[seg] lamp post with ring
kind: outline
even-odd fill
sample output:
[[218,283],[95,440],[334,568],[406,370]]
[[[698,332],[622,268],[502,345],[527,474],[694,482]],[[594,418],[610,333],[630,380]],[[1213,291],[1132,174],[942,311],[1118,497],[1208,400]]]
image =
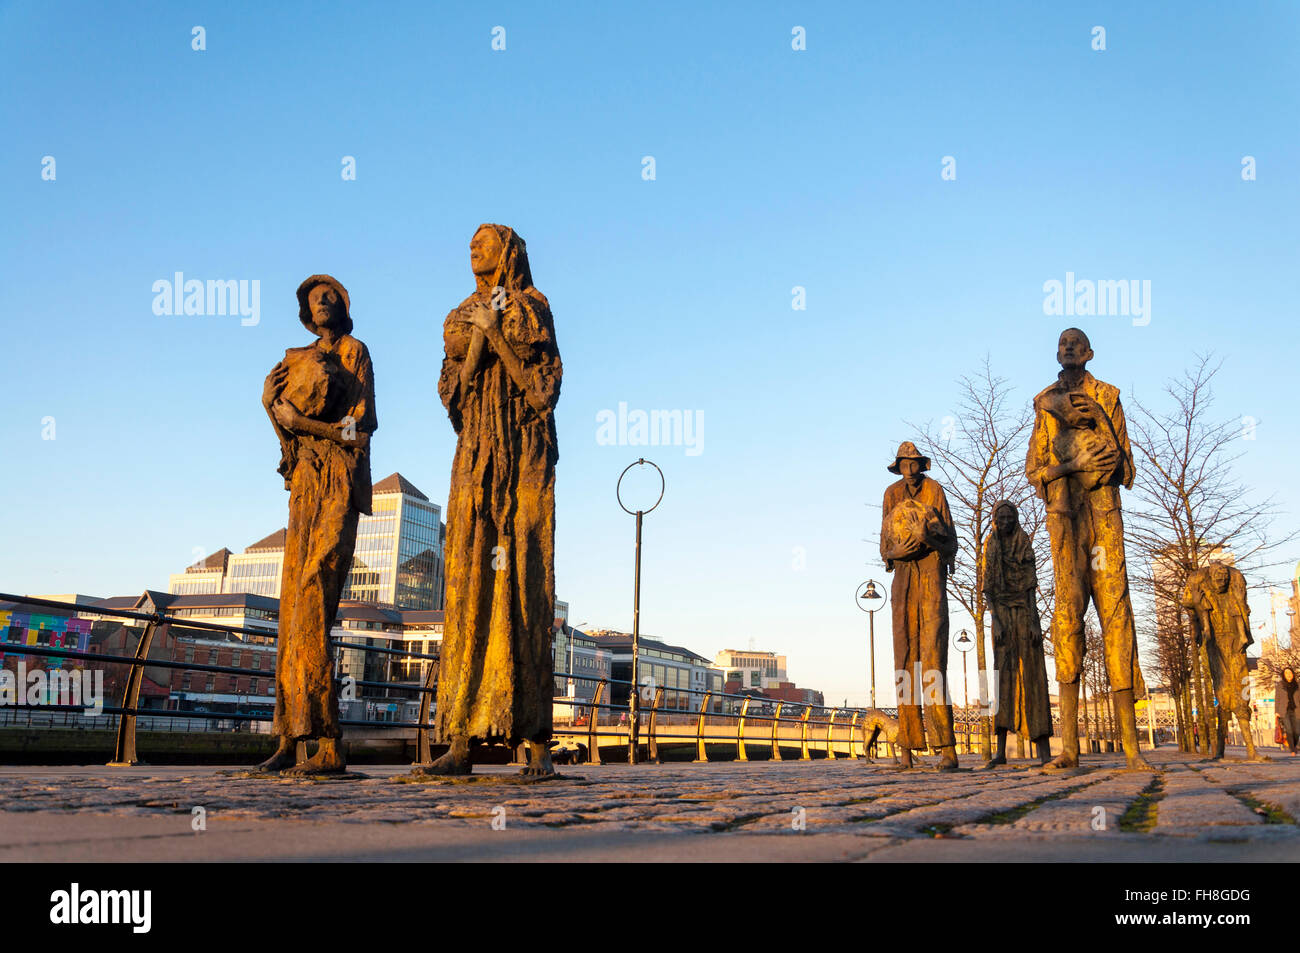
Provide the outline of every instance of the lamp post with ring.
[[[662,500],[666,483],[661,469],[652,462],[641,457],[621,472],[616,489],[616,497],[621,508],[627,513],[635,516],[636,525],[634,595],[632,646],[631,681],[629,693],[629,765],[638,763],[639,694],[640,688],[638,677],[639,637],[639,607],[641,566],[642,517],[656,508]],[[631,510],[621,500],[621,484],[624,477],[634,466],[650,465],[659,475],[661,486],[659,494],[653,505],[646,509]]]
[[976,646],[967,629],[962,628],[953,645],[962,653],[963,665],[963,708],[968,710],[968,684],[967,663],[968,653]]
[[876,708],[876,684],[874,638],[874,613],[883,608],[887,601],[887,597],[883,589],[873,580],[869,579],[858,587],[855,597],[855,604],[869,615],[869,649],[870,671],[870,707]]

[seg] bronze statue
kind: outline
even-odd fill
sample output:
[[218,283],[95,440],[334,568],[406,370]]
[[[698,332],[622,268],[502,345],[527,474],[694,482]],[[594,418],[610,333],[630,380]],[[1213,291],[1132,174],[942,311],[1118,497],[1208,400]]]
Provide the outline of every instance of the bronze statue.
[[1077,710],[1084,649],[1084,615],[1091,598],[1102,626],[1106,666],[1129,768],[1151,770],[1139,752],[1134,703],[1135,691],[1142,691],[1125,556],[1120,487],[1132,488],[1134,465],[1118,389],[1091,376],[1085,366],[1094,355],[1085,333],[1073,327],[1060,334],[1057,359],[1062,368],[1057,381],[1034,398],[1035,420],[1026,463],[1027,477],[1045,503],[1055,581],[1053,640],[1063,728],[1063,753],[1049,765],[1054,768],[1076,768],[1079,754]]
[[896,687],[898,691],[898,740],[904,769],[913,765],[912,749],[926,748],[925,727],[929,729],[930,745],[941,753],[942,770],[958,769],[951,701],[947,685],[948,619],[946,580],[955,559],[958,543],[944,492],[938,483],[924,475],[931,462],[910,442],[903,442],[888,470],[903,477],[886,489],[882,508],[881,555],[889,572],[895,573],[891,588]]
[[470,745],[477,742],[529,743],[530,759],[524,775],[554,775],[549,749],[552,724],[553,666],[551,643],[555,614],[554,563],[555,468],[558,456],[554,409],[559,397],[562,369],[550,308],[544,295],[534,287],[524,241],[510,227],[482,224],[469,245],[477,289],[446,317],[444,328],[445,355],[438,390],[458,437],[451,477],[447,515],[446,568],[446,618],[437,691],[435,723],[438,736],[450,749],[431,765],[417,770],[420,774],[465,774],[471,771]]
[[[279,737],[278,750],[258,768],[308,774],[344,771],[345,759],[340,747],[339,705],[334,689],[330,632],[353,554],[359,514],[371,512],[370,435],[377,429],[372,364],[365,344],[353,337],[348,292],[330,275],[312,275],[298,287],[299,319],[319,339],[310,346],[289,349],[266,378],[262,400],[280,441],[282,453],[279,469],[291,494],[283,565],[277,655],[274,730]],[[318,753],[295,768],[297,741],[319,739]]]
[[1037,603],[1037,578],[1035,557],[1028,534],[1020,525],[1017,507],[1009,501],[999,501],[993,508],[994,527],[984,545],[983,591],[992,613],[993,654],[998,690],[994,727],[997,735],[997,753],[985,766],[986,770],[1006,763],[1006,741],[1009,730],[1032,739],[1040,762],[1046,764],[1050,757],[1049,740],[1052,728],[1043,639]]
[[1215,561],[1190,573],[1183,588],[1180,601],[1190,620],[1196,648],[1205,645],[1217,707],[1217,726],[1216,759],[1224,758],[1227,732],[1234,714],[1246,742],[1248,758],[1256,761],[1258,757],[1250,730],[1249,678],[1246,659],[1247,648],[1252,642],[1245,579],[1241,571],[1222,562]]

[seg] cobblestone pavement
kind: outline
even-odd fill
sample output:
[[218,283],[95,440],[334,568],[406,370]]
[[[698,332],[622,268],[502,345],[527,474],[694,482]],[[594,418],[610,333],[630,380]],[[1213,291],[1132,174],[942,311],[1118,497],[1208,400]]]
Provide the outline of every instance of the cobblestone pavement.
[[[514,769],[481,767],[472,779],[411,782],[398,767],[360,767],[361,778],[311,781],[250,776],[241,769],[201,767],[1,767],[0,861],[71,859],[395,859],[628,859],[628,849],[644,859],[988,859],[1300,860],[1300,757],[1262,763],[1212,762],[1164,750],[1153,753],[1157,773],[1123,771],[1120,756],[1088,756],[1079,772],[1046,774],[1024,763],[990,772],[897,771],[888,763],[857,761],[769,762],[562,767],[562,778],[523,784]],[[200,808],[205,828],[195,832],[196,808]]]

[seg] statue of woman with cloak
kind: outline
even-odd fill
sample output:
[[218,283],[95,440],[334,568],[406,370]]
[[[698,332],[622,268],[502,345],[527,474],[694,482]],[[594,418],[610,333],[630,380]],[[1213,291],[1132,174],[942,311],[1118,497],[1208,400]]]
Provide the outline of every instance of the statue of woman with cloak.
[[530,743],[526,775],[554,775],[549,752],[552,723],[553,675],[552,637],[555,615],[554,562],[555,467],[558,457],[554,409],[559,397],[562,369],[548,300],[534,287],[524,241],[509,227],[487,224],[479,227],[469,246],[477,289],[447,316],[444,325],[445,354],[438,390],[458,437],[450,481],[445,558],[447,588],[435,717],[436,736],[449,750],[429,766],[416,769],[419,774],[468,774],[471,770],[470,745],[489,742]]
[[1020,525],[1017,507],[1005,499],[993,507],[994,528],[985,541],[983,590],[993,618],[994,667],[998,684],[997,707],[994,717],[998,751],[985,765],[986,770],[1006,763],[1006,741],[1009,730],[1033,739],[1039,761],[1045,764],[1050,759],[1049,744],[1052,726],[1041,624],[1036,598],[1037,580],[1035,557],[1029,536]]
[[[312,275],[297,290],[300,322],[319,339],[310,346],[289,349],[265,380],[263,402],[282,446],[280,471],[291,494],[282,573],[273,731],[279,736],[278,750],[258,768],[308,774],[343,772],[346,763],[338,742],[341,736],[338,699],[334,689],[330,633],[353,554],[360,513],[371,511],[370,435],[377,429],[372,363],[365,344],[353,337],[348,292],[330,275]],[[318,753],[295,768],[297,741],[318,739]]]

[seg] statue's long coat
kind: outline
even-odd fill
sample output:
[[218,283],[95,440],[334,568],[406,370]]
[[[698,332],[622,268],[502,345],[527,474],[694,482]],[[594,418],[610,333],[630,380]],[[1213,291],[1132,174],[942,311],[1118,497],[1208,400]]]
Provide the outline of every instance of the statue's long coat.
[[[523,243],[511,230],[496,226],[507,249],[498,283],[480,288],[447,316],[444,326],[445,355],[438,390],[458,437],[450,481],[445,558],[447,589],[435,718],[438,738],[516,742],[549,739],[552,723],[553,678],[555,470],[558,455],[554,409],[559,397],[562,368],[548,301],[532,284]],[[484,347],[481,368],[466,388],[459,377],[476,329],[465,320],[476,307],[493,303],[494,287],[504,289],[504,301],[496,294],[502,332],[523,365],[527,388],[519,387],[490,344]]]

